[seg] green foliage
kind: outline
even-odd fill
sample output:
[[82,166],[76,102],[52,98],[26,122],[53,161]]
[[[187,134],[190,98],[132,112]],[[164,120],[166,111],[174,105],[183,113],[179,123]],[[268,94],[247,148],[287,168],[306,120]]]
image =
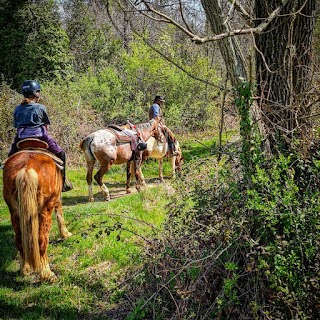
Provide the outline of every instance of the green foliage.
[[247,184],[238,165],[224,162],[220,168],[213,157],[191,160],[184,171],[182,179],[175,184],[177,190],[169,208],[169,213],[165,226],[165,236],[161,244],[155,245],[152,254],[157,259],[150,259],[150,264],[146,268],[149,272],[149,278],[145,283],[145,294],[140,296],[151,303],[145,303],[143,309],[151,317],[151,310],[159,310],[161,302],[162,308],[158,318],[179,317],[189,319],[200,317],[231,319],[254,319],[266,315],[271,319],[315,319],[319,317],[318,303],[320,286],[319,279],[319,239],[318,234],[320,226],[319,177],[319,154],[315,153],[308,159],[301,158],[296,155],[278,157],[255,165],[250,177],[251,185]]
[[74,57],[74,63],[76,72],[79,73],[85,72],[89,69],[95,70],[95,72],[107,66],[116,56],[118,51],[121,51],[121,43],[110,31],[110,26],[106,19],[105,20],[99,19],[100,16],[103,12],[103,6],[96,8],[92,4],[82,1],[76,0],[74,1],[64,1],[63,5],[65,17],[66,31],[69,37],[70,43],[70,49]]
[[13,111],[21,96],[14,91],[9,88],[9,86],[4,83],[1,83],[0,88],[0,121],[1,125],[0,128],[0,160],[5,159],[9,151],[9,147],[12,143],[15,132],[13,128]]
[[[2,23],[2,29],[5,36],[4,41],[1,41],[0,48],[0,58],[2,62],[2,67],[4,79],[12,84],[13,88],[20,88],[21,82],[28,78],[37,80],[48,79],[53,79],[57,77],[64,77],[72,71],[70,64],[71,60],[68,38],[61,25],[58,5],[53,1],[39,1],[35,3],[32,1],[20,1],[17,5],[12,3],[13,1],[7,1],[6,4],[0,12],[0,24]],[[13,56],[12,52],[16,53]]]
[[242,149],[240,155],[241,163],[245,178],[249,184],[250,182],[251,176],[255,171],[255,165],[259,163],[262,159],[261,145],[261,141],[260,134],[256,125],[252,124],[251,114],[252,96],[252,88],[250,82],[243,82],[239,85],[238,90],[237,97],[235,102],[239,112],[240,118],[240,135],[242,139]]
[[[247,191],[247,198],[246,205],[249,210],[252,227],[251,237],[259,243],[261,251],[257,260],[257,266],[265,275],[269,285],[278,295],[277,303],[284,306],[288,303],[297,304],[302,308],[301,312],[308,314],[308,308],[315,308],[309,305],[313,292],[309,291],[318,271],[317,263],[319,247],[317,231],[320,227],[319,220],[319,182],[317,177],[320,173],[317,164],[318,160],[309,161],[281,156],[272,162],[272,165],[265,168],[257,168],[257,174],[252,178],[253,184]],[[312,172],[313,178],[307,173]]]
[[[155,94],[163,94],[166,98],[166,103],[162,111],[169,127],[186,127],[192,130],[212,126],[212,120],[216,112],[216,106],[205,102],[210,100],[218,93],[211,89],[208,93],[204,84],[191,78],[177,67],[173,67],[170,63],[151,48],[141,38],[136,38],[130,44],[130,51],[123,54],[123,62],[125,74],[125,81],[127,89],[134,100],[137,95],[142,97],[141,102],[146,115]],[[182,44],[177,44],[174,39],[169,30],[167,35],[163,36],[159,40],[161,44],[161,49],[169,57],[186,68],[188,72],[203,78],[209,78],[211,82],[219,82],[213,65],[209,70],[204,64],[203,52],[197,52],[193,58],[194,60],[190,67],[184,65],[185,57],[179,56],[179,52],[184,50]]]

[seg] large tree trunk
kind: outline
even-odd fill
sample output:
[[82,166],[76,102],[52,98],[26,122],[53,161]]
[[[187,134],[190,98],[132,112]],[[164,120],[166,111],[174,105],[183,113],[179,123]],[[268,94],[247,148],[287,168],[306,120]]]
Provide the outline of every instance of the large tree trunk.
[[[279,15],[262,34],[256,34],[255,39],[257,48],[256,65],[257,89],[264,121],[271,147],[274,152],[280,146],[285,149],[290,149],[298,140],[301,146],[308,148],[312,132],[310,118],[312,97],[310,89],[311,79],[311,42],[315,18],[315,0],[297,0],[288,2]],[[282,0],[256,0],[255,12],[258,24],[276,8],[281,5]]]
[[[236,87],[240,84],[240,78],[247,79],[247,77],[244,60],[240,54],[241,50],[239,49],[235,38],[231,37],[227,37],[219,41],[218,43],[220,51],[224,60],[228,76],[233,86]],[[224,23],[222,10],[219,4],[218,0],[201,0],[202,5],[204,9],[212,31],[215,34],[220,34],[225,33],[229,31],[227,26]]]

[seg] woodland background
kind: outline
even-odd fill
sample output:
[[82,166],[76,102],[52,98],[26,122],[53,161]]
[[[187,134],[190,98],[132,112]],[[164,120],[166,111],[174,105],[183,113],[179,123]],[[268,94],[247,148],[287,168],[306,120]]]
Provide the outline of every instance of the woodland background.
[[120,123],[129,118],[133,122],[146,121],[149,105],[156,94],[164,95],[166,100],[164,111],[166,123],[179,137],[202,133],[215,136],[231,129],[242,139],[237,143],[211,145],[212,155],[205,159],[192,158],[175,186],[176,191],[168,208],[164,234],[149,247],[145,259],[145,277],[140,291],[132,284],[132,292],[137,308],[127,319],[319,319],[320,260],[319,179],[320,162],[319,147],[319,29],[317,18],[319,2],[314,0],[226,1],[207,0],[171,1],[166,0],[152,1],[1,1],[0,18],[1,41],[0,46],[1,75],[0,108],[0,158],[5,158],[14,134],[12,127],[12,111],[21,98],[19,92],[22,80],[37,79],[43,88],[42,101],[47,107],[52,121],[51,132],[67,152],[70,165],[76,167],[82,163],[78,148],[79,142],[85,135],[112,122]]

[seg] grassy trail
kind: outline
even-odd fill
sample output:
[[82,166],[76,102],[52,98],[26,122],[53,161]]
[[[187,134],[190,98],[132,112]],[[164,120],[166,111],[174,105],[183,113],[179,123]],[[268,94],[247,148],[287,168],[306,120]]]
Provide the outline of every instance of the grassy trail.
[[[164,163],[164,174],[166,181],[163,185],[157,181],[158,167],[154,160],[148,160],[143,169],[148,187],[139,194],[132,185],[132,194],[125,194],[125,166],[113,166],[104,179],[110,191],[111,201],[104,201],[99,187],[94,185],[95,202],[89,203],[84,167],[68,170],[68,176],[74,185],[74,190],[62,194],[64,214],[67,227],[74,235],[65,241],[60,240],[54,215],[48,250],[50,266],[58,276],[58,280],[53,284],[41,283],[32,275],[24,278],[20,276],[18,256],[14,243],[14,235],[11,224],[9,211],[1,195],[0,200],[0,319],[124,319],[130,305],[122,305],[124,296],[131,295],[126,290],[128,279],[133,277],[139,286],[139,277],[143,277],[141,270],[143,263],[141,258],[149,239],[161,236],[161,230],[170,196],[174,190],[171,185],[169,161]],[[191,159],[210,155],[213,140],[198,139],[188,143],[182,143],[186,168]],[[0,192],[2,196],[2,174],[0,174]]]

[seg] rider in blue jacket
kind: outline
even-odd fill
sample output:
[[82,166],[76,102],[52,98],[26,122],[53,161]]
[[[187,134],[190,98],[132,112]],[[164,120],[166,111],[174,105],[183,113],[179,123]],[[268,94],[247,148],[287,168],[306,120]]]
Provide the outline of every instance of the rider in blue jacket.
[[[177,150],[175,143],[176,143],[176,139],[171,130],[165,125],[164,120],[161,113],[161,107],[165,101],[163,97],[159,95],[156,95],[154,99],[152,106],[149,109],[149,120],[150,120],[154,118],[158,118],[159,122],[159,128],[161,128],[165,135],[167,139],[170,153],[174,156],[177,155]],[[161,135],[159,132],[158,136],[161,137]],[[164,141],[162,141],[157,137],[162,143]]]

